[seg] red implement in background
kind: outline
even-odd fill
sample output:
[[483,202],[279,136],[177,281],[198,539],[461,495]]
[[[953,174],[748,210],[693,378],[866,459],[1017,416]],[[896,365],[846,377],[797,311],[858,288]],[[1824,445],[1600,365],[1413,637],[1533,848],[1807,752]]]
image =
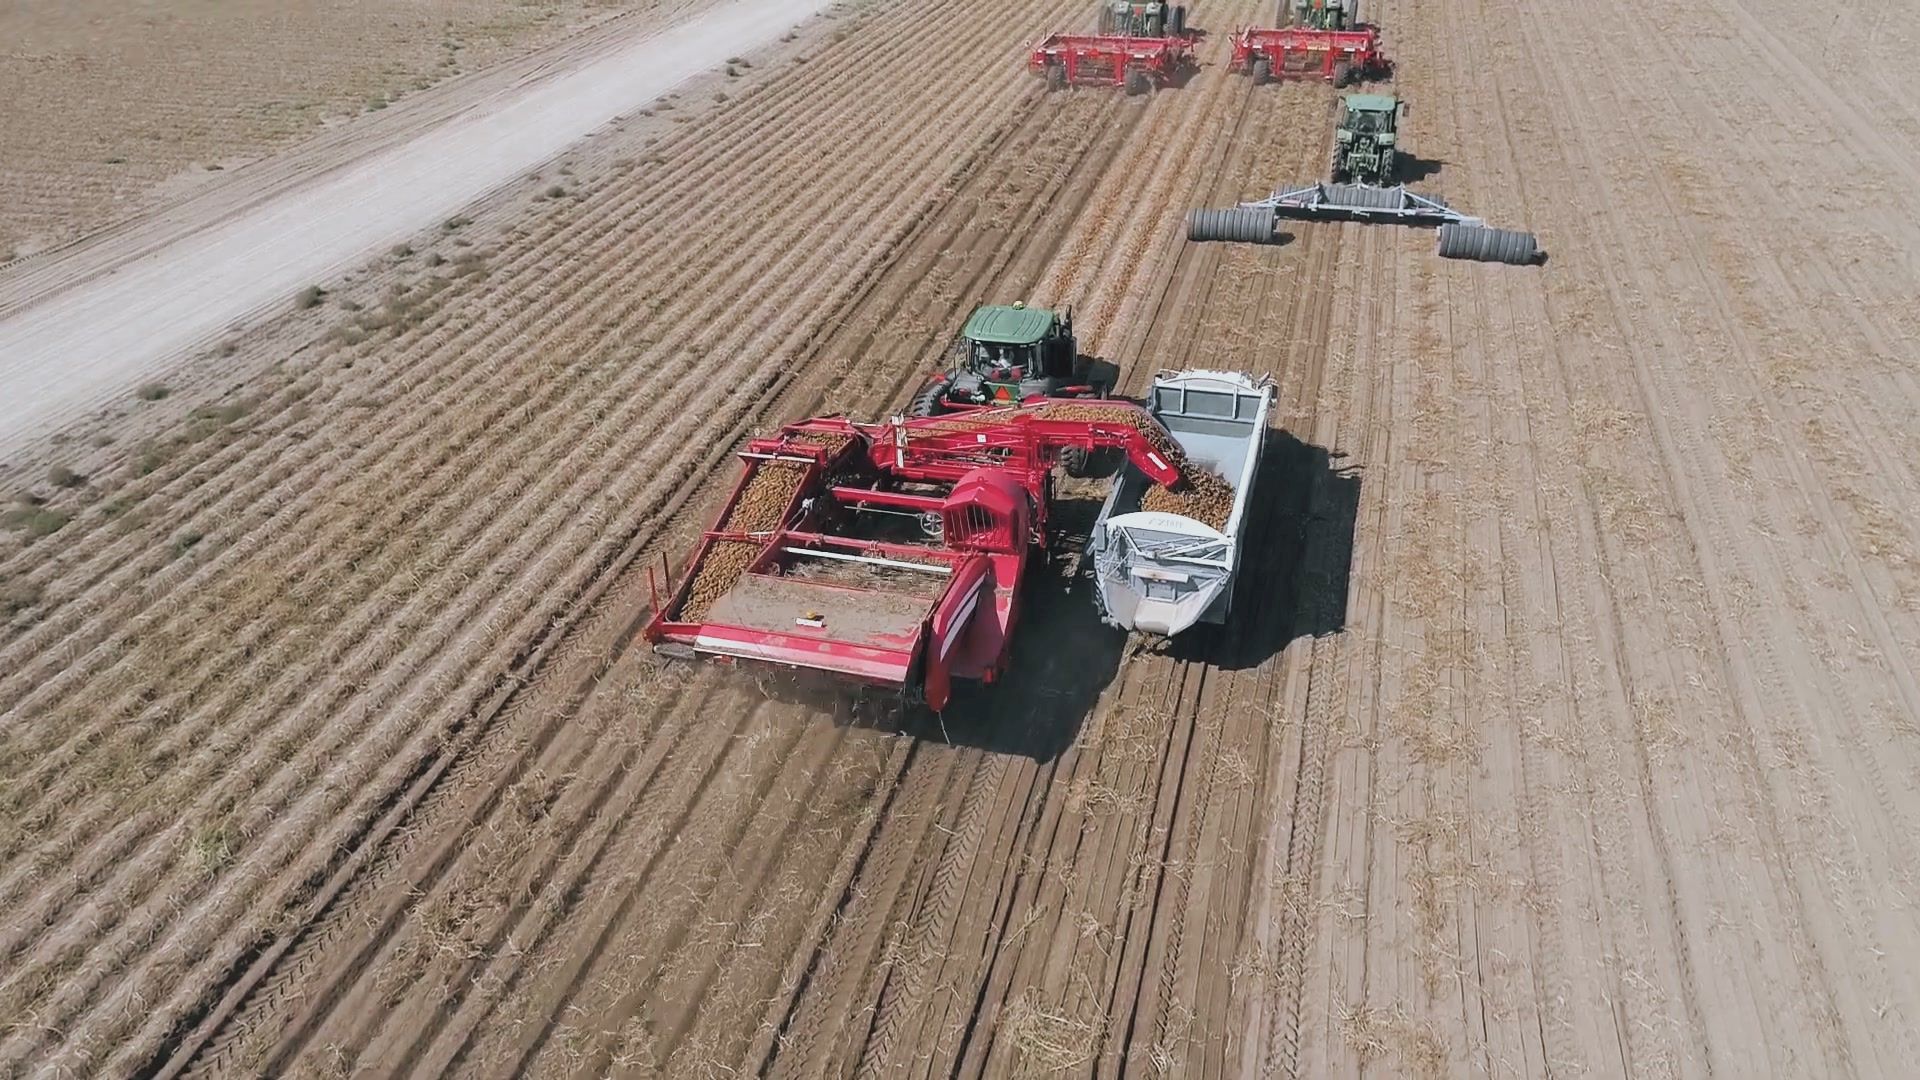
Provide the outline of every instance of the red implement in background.
[[1391,65],[1381,53],[1377,29],[1370,25],[1348,30],[1322,30],[1303,27],[1247,28],[1233,32],[1230,69],[1251,75],[1258,81],[1297,79],[1325,79],[1342,86],[1365,79],[1383,78],[1390,74]]
[[1145,473],[1161,484],[1177,481],[1179,472],[1145,433],[1159,427],[1143,409],[1124,402],[1036,399],[1018,406],[872,424],[825,417],[790,425],[742,450],[743,473],[714,527],[701,536],[684,579],[654,596],[654,614],[643,633],[663,654],[761,662],[832,673],[856,682],[897,688],[937,710],[946,706],[955,678],[992,682],[1005,668],[1018,615],[1017,587],[1032,555],[1046,544],[1053,469],[1062,451],[1121,449]]
[[1030,54],[1029,70],[1046,77],[1052,89],[1073,85],[1124,86],[1129,93],[1141,93],[1171,84],[1197,66],[1189,36],[1144,37],[1053,34],[1042,41]]

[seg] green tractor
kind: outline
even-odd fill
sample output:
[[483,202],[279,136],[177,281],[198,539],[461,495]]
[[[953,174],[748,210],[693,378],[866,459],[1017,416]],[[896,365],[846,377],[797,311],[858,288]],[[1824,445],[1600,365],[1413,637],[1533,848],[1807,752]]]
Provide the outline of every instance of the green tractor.
[[1099,13],[1099,34],[1147,38],[1178,37],[1185,34],[1186,6],[1165,3],[1158,0],[1102,0]]
[[1070,312],[1061,313],[1017,303],[1010,305],[987,305],[974,309],[952,347],[948,370],[935,375],[914,397],[910,410],[914,416],[935,416],[965,406],[1011,405],[1033,396],[1103,396],[1112,383],[1111,373],[1100,370],[1107,367],[1079,354]]
[[1357,16],[1358,0],[1294,0],[1293,25],[1310,29],[1338,31],[1355,29],[1359,25]]
[[1336,183],[1354,182],[1385,187],[1393,183],[1397,167],[1396,130],[1398,117],[1404,110],[1404,104],[1392,95],[1374,94],[1350,94],[1345,97],[1336,131],[1330,178]]

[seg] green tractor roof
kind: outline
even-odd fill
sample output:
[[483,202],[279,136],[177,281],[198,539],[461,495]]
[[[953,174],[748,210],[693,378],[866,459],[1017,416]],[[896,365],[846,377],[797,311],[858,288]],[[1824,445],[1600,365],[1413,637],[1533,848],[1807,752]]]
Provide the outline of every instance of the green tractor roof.
[[967,321],[961,335],[970,341],[1003,345],[1026,345],[1035,343],[1046,337],[1057,321],[1055,313],[1047,309],[1010,306],[989,305],[977,308]]
[[1349,94],[1344,99],[1346,107],[1350,112],[1392,112],[1398,109],[1398,100],[1394,95],[1374,94]]

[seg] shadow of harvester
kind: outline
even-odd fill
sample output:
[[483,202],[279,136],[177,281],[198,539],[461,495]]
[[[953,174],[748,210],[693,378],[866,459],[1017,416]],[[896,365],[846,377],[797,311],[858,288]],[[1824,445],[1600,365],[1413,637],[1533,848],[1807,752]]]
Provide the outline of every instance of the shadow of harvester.
[[1266,440],[1242,536],[1242,557],[1231,617],[1226,624],[1198,626],[1159,646],[1165,654],[1230,670],[1258,667],[1296,640],[1338,633],[1346,626],[1348,594],[1361,482],[1358,467],[1345,465],[1325,448],[1309,444],[1284,431],[1273,431]]

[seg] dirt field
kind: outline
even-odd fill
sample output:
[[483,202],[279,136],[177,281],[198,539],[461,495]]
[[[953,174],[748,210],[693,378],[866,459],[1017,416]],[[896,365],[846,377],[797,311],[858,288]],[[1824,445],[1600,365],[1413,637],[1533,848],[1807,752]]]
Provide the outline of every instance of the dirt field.
[[296,138],[354,115],[377,110],[436,83],[631,8],[657,12],[661,3],[631,4],[618,0],[394,0],[376,5],[335,0],[139,3],[122,0],[72,0],[57,4],[13,4],[0,11],[0,97],[8,102],[0,121],[0,262],[53,248],[147,206],[153,198],[191,191],[211,174],[260,157]]
[[[10,392],[0,403],[0,456],[66,426],[77,416],[127,402],[151,375],[171,369],[184,354],[214,346],[226,375],[244,378],[262,350],[241,358],[235,338],[290,309],[312,309],[348,272],[379,256],[446,239],[431,230],[457,231],[474,202],[533,179],[588,135],[634,122],[638,114],[704,82],[735,83],[751,63],[742,56],[794,38],[798,26],[829,7],[829,0],[684,0],[570,36],[358,119],[150,212],[139,214],[66,247],[0,271],[0,380]],[[541,192],[549,199],[569,194],[564,174]]]
[[[1088,16],[1079,2],[938,6],[874,0],[828,18],[721,86],[589,143],[551,174],[369,269],[320,305],[233,343],[260,375],[235,388],[211,360],[170,379],[167,398],[87,427],[5,474],[45,502],[18,510],[0,552],[0,1017],[0,1070],[124,1075],[1419,1076],[1903,1075],[1920,1038],[1914,834],[1920,822],[1920,436],[1914,435],[1920,88],[1907,58],[1920,13],[1721,0],[1684,7],[1379,0],[1426,187],[1499,223],[1535,229],[1553,260],[1538,270],[1438,261],[1428,232],[1304,225],[1280,248],[1185,244],[1181,216],[1324,170],[1335,93],[1324,86],[1253,87],[1222,75],[1226,28],[1268,16],[1252,2],[1195,8],[1207,69],[1145,102],[1088,91],[1049,96],[1017,64],[1021,40]],[[636,643],[651,560],[682,552],[734,475],[729,452],[745,433],[826,408],[873,414],[901,401],[972,303],[1015,298],[1074,305],[1084,344],[1140,388],[1157,366],[1265,371],[1279,386],[1248,604],[1236,629],[1157,648],[1104,631],[1067,572],[1034,589],[1029,653],[1008,680],[902,737],[845,697],[656,659]]]

